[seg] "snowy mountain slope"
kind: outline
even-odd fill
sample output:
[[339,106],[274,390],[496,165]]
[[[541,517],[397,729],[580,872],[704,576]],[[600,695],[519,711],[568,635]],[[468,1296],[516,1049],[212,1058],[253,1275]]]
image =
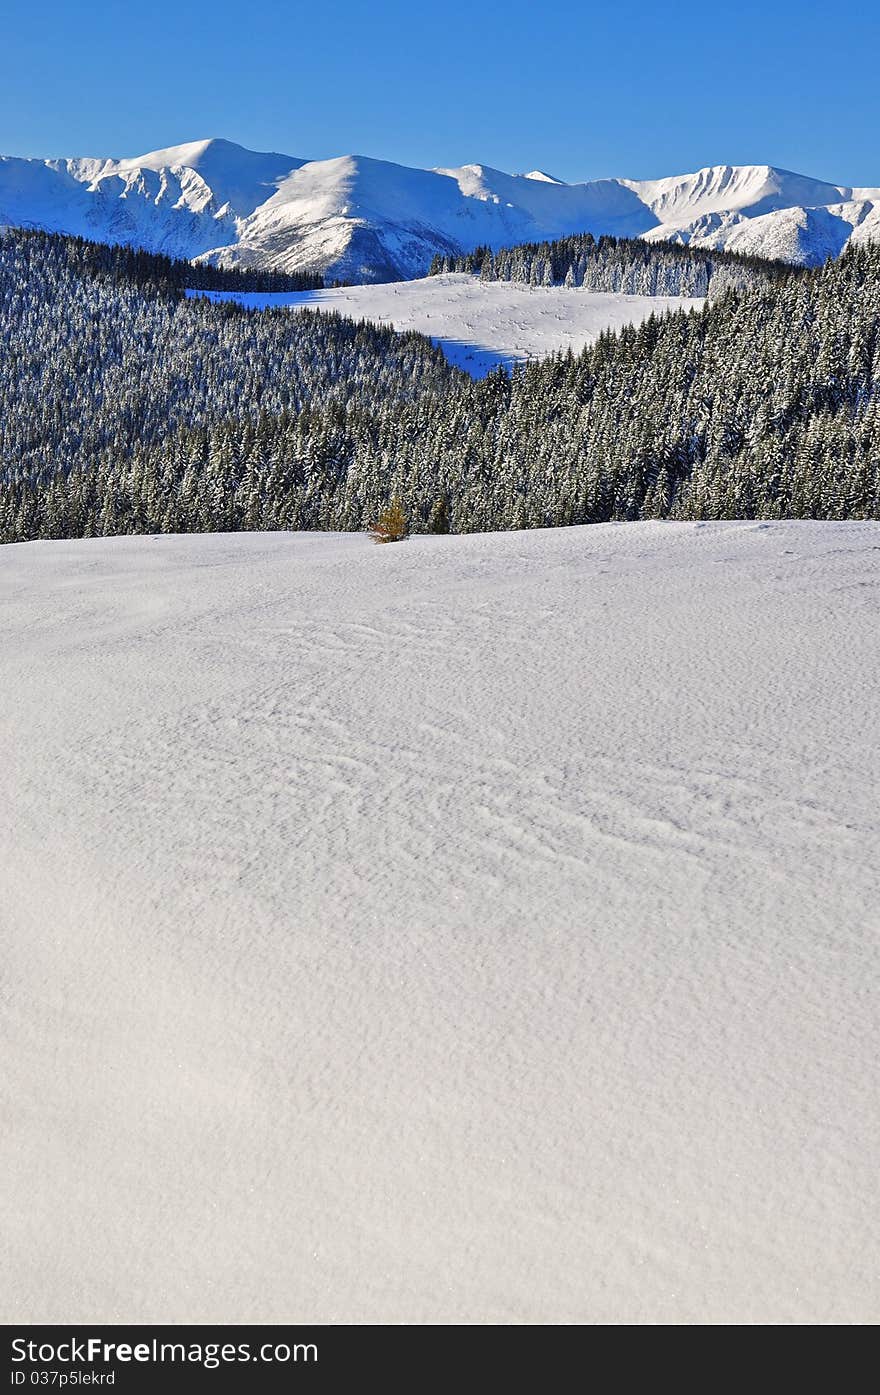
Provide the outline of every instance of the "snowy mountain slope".
[[774,257],[802,265],[812,265],[840,255],[847,245],[880,240],[880,195],[875,192],[875,197],[855,199],[814,207],[789,207],[756,216],[747,216],[738,211],[706,212],[690,222],[678,225],[663,224],[643,235],[650,241],[669,241],[748,255],[767,256],[770,247]]
[[423,275],[435,253],[459,253],[484,243],[499,247],[582,232],[679,240],[814,263],[838,252],[855,233],[861,241],[876,234],[880,191],[836,186],[768,166],[716,166],[687,175],[641,181],[613,178],[568,185],[539,170],[515,176],[478,164],[424,171],[353,154],[314,162],[281,154],[253,152],[216,138],[168,148],[129,159],[0,160],[0,223],[43,227],[232,266],[321,271],[330,278],[352,281],[386,281]]
[[3,945],[0,1317],[7,1322],[214,1322],[875,1323],[880,1304],[878,937],[880,744],[878,740],[880,524],[636,524],[435,538],[376,548],[361,536],[258,534],[43,542],[0,548],[0,624],[4,637],[0,899]]
[[669,229],[685,225],[709,214],[736,213],[752,218],[795,206],[811,207],[840,201],[842,188],[768,166],[718,166],[705,169],[693,174],[650,181],[623,181],[655,215],[659,226]]
[[670,309],[700,309],[704,302],[699,298],[625,295],[587,292],[577,289],[534,287],[508,282],[485,282],[467,275],[450,274],[409,281],[292,293],[189,292],[215,300],[231,300],[251,308],[327,308],[354,319],[392,324],[399,332],[414,331],[427,336],[442,347],[448,359],[477,378],[499,364],[508,366],[571,348],[575,353],[595,340],[603,331],[637,323]]
[[115,169],[121,172],[140,169],[149,169],[160,172],[168,168],[193,170],[211,192],[215,204],[221,211],[227,208],[239,217],[245,218],[270,197],[281,180],[285,179],[294,168],[305,163],[283,154],[253,152],[227,141],[214,139],[152,152],[146,156],[116,162]]
[[160,150],[132,159],[79,159],[42,161],[0,157],[0,225],[34,226],[105,241],[129,243],[187,259],[237,240],[239,224],[273,194],[277,183],[301,163],[290,156],[252,152],[224,140],[209,140]]

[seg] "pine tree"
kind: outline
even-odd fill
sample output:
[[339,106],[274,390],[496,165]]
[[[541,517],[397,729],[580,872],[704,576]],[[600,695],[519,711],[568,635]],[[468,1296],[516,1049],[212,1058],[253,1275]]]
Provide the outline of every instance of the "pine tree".
[[389,505],[380,511],[377,519],[368,526],[368,532],[373,541],[377,543],[387,543],[403,540],[408,536],[409,528],[407,516],[399,499],[395,496]]
[[435,534],[448,534],[450,530],[450,524],[448,506],[446,498],[440,497],[433,503],[428,523],[428,532]]

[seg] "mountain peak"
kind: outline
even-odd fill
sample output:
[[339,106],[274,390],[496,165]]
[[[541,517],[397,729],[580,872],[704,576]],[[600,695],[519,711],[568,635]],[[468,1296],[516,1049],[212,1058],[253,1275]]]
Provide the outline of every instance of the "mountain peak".
[[194,171],[213,196],[214,206],[240,218],[247,217],[276,192],[279,182],[306,162],[301,159],[277,152],[257,152],[220,137],[213,137],[155,150],[141,155],[107,163],[104,174],[123,173],[142,170],[157,172],[182,169]]
[[423,276],[434,255],[455,256],[481,245],[502,247],[583,233],[680,241],[698,246],[736,249],[806,264],[819,261],[851,240],[868,240],[880,225],[880,190],[849,190],[769,165],[715,165],[694,172],[649,180],[608,178],[569,184],[538,168],[517,176],[475,162],[457,168],[415,169],[390,161],[353,155],[310,161],[277,152],[255,151],[217,135],[122,159],[0,160],[0,225],[36,226],[227,265],[314,272],[358,282]]
[[223,161],[239,164],[251,164],[269,159],[287,161],[296,166],[304,161],[278,152],[258,152],[221,137],[209,137],[203,139],[159,149],[115,162],[120,166],[157,169],[161,168],[180,167],[198,169],[207,159],[213,163]]

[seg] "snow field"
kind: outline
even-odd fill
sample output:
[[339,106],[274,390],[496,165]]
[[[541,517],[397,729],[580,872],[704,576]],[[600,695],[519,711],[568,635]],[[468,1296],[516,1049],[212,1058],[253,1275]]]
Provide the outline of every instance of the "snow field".
[[233,301],[249,308],[332,309],[347,317],[392,325],[398,332],[417,331],[439,344],[449,361],[478,378],[500,364],[507,366],[570,349],[575,353],[596,340],[603,331],[618,329],[673,310],[703,308],[703,298],[599,293],[561,287],[532,287],[510,282],[483,282],[469,275],[447,274],[412,281],[301,292],[261,293],[189,291],[188,296]]
[[5,1322],[874,1322],[880,1300],[878,1169],[878,743],[880,524],[630,524],[412,541],[376,548],[359,536],[253,534],[36,543],[0,548],[4,699],[0,728],[0,918],[4,948],[2,1200]]

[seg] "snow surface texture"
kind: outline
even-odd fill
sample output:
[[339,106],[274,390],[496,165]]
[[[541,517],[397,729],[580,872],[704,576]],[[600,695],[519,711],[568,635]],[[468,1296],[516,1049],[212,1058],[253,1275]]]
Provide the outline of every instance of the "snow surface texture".
[[664,297],[585,292],[580,289],[531,287],[509,282],[486,283],[467,275],[450,274],[413,281],[294,293],[188,292],[192,297],[204,295],[213,300],[231,300],[251,308],[325,308],[355,319],[390,324],[399,332],[418,331],[440,345],[449,361],[478,378],[500,364],[508,366],[571,348],[575,353],[594,341],[602,331],[642,322],[651,315],[679,309],[702,309],[702,298]]
[[0,905],[4,942],[3,1321],[872,1322],[880,1309],[878,1178],[878,745],[880,526],[872,523],[665,524],[417,539],[383,548],[355,535],[227,535],[24,544],[0,549],[4,651]]
[[232,266],[321,271],[330,279],[378,282],[424,275],[434,254],[465,252],[482,243],[497,247],[583,232],[677,240],[813,264],[839,253],[849,241],[865,241],[880,235],[880,190],[832,185],[770,166],[714,166],[686,175],[643,181],[613,178],[568,185],[540,171],[513,176],[476,163],[450,169],[422,170],[355,155],[312,162],[277,153],[252,152],[230,142],[216,139],[188,143],[125,160],[104,158],[39,160],[0,156],[0,224],[36,226]]

